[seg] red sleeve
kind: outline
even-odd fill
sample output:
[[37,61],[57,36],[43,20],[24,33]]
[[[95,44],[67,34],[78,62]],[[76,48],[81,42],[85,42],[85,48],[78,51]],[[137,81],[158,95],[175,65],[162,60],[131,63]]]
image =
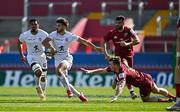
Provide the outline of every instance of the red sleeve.
[[112,31],[109,31],[104,37],[104,41],[107,42],[111,40],[112,38]]

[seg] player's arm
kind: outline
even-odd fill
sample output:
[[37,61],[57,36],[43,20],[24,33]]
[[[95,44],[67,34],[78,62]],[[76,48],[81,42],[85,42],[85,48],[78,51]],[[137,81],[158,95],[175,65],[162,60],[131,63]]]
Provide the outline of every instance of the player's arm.
[[103,52],[105,56],[105,59],[109,60],[111,58],[108,52],[108,43],[111,39],[112,41],[113,36],[114,38],[112,31],[109,31],[108,33],[104,35],[103,44]]
[[45,38],[47,39],[43,40],[42,44],[44,45],[42,46],[46,46],[44,47],[50,49],[52,55],[53,55],[57,52],[55,48],[50,44],[50,40],[51,41],[53,40],[50,38]]
[[105,57],[108,61],[110,58],[110,56],[107,49],[107,42],[104,41],[103,48],[103,52],[105,56]]
[[18,38],[17,47],[20,57],[21,61],[24,62],[26,61],[26,59],[23,52],[22,48],[22,44],[23,44]]
[[88,74],[94,73],[98,73],[103,74],[108,72],[107,69],[108,68],[101,68],[90,70],[84,69],[86,68],[81,68],[81,70]]
[[79,41],[80,43],[92,48],[93,49],[97,51],[102,52],[102,48],[100,47],[98,47],[91,42],[83,38],[79,37],[78,39],[78,43]]
[[140,43],[140,40],[138,36],[132,28],[130,31],[130,32],[133,38],[134,39],[130,42],[125,42],[125,41],[121,43],[121,46],[134,46]]

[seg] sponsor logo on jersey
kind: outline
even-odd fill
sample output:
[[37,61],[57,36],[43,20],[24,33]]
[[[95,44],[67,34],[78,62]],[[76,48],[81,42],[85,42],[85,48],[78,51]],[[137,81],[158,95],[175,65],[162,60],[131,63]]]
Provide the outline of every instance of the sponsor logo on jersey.
[[114,35],[114,39],[117,39],[119,37],[115,36]]
[[40,39],[39,37],[39,41],[42,41],[41,37]]

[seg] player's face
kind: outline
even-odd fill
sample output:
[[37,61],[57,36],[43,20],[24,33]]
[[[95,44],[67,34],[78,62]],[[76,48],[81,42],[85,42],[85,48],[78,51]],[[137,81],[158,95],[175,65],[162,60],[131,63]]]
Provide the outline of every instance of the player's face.
[[115,64],[111,61],[110,60],[109,64],[111,71],[115,71]]
[[116,29],[122,30],[124,25],[124,22],[122,21],[117,21],[116,19],[115,24]]
[[33,21],[35,22],[31,22],[30,26],[31,24],[31,30],[33,31],[37,31],[35,30],[39,29],[39,25],[37,21]]
[[56,26],[57,31],[60,32],[65,31],[66,27],[61,23],[57,23]]

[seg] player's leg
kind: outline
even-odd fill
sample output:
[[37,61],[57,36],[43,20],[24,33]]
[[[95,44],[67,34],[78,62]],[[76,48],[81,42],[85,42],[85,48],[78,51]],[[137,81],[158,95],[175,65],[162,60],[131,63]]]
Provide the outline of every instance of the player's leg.
[[[176,68],[176,76],[175,80],[176,86],[176,90],[177,102],[176,103],[180,105],[180,66],[179,64]],[[180,60],[179,59],[179,61],[180,61]]]
[[42,73],[40,83],[42,89],[45,95],[46,92],[47,80],[47,61],[46,56],[42,56],[39,60],[40,60],[40,64],[42,68]]
[[[87,102],[88,100],[84,95],[83,93],[78,91],[72,84],[69,84],[71,90],[75,95],[79,97],[79,99],[83,102]],[[72,65],[72,57],[69,57],[65,60],[64,60],[63,64],[64,62],[67,66],[67,70],[65,71],[64,72],[65,75],[68,80],[68,70],[70,70]]]
[[[178,66],[180,65],[176,66],[175,71],[175,82],[176,86],[175,84],[176,90],[176,98],[177,96],[176,100],[176,104],[173,105],[169,107],[167,107],[167,111],[168,110],[172,111],[175,110],[179,111],[180,109],[180,66]],[[180,60],[179,59],[179,61],[180,61]]]
[[[157,87],[157,86],[154,82],[151,89],[151,90],[153,93],[160,94],[167,97],[172,99],[175,100],[177,98],[175,96],[166,89],[165,88],[161,88]],[[159,101],[161,101],[160,99]]]
[[147,77],[148,78],[145,78],[150,80],[145,80],[144,83],[144,84],[140,89],[140,95],[143,102],[169,102],[169,99],[163,99],[156,97],[150,97],[150,94],[151,92],[156,93],[159,91],[157,87],[154,83],[150,75],[146,75]]
[[75,95],[79,97],[79,99],[83,102],[87,102],[88,100],[84,95],[83,93],[78,91],[74,86],[70,84],[70,87],[72,91]]
[[[135,92],[134,91],[134,87],[130,84],[126,83],[128,84],[126,84],[130,92],[131,98],[133,99],[137,98],[137,96]],[[127,60],[128,64],[128,66],[133,67],[133,56],[129,57],[124,58]]]
[[141,97],[142,101],[145,102],[170,102],[172,101],[168,99],[155,97],[145,96],[146,97]]
[[[146,88],[141,88],[140,91],[140,95],[143,102],[168,102],[171,100],[167,99],[164,99],[156,97],[150,97],[151,89],[150,87],[144,87]],[[149,89],[148,90],[148,88],[149,88]]]
[[40,82],[41,82],[41,78],[42,74],[43,74],[42,69],[40,65],[41,64],[39,64],[35,62],[31,64],[31,67],[34,72],[35,76],[35,83],[37,92],[41,100],[45,100],[46,98],[43,92]]
[[42,69],[43,73],[41,77],[41,78],[40,82],[41,80],[40,84],[42,89],[44,93],[45,94],[46,94],[46,90],[47,82],[47,69]]
[[[73,92],[71,90],[68,78],[66,76],[65,71],[69,70],[68,69],[68,64],[66,60],[62,60],[64,61],[61,61],[58,65],[56,69],[57,76],[58,76],[63,86],[67,89],[67,93],[68,97],[72,97],[73,96]],[[56,61],[55,63],[57,63]]]

